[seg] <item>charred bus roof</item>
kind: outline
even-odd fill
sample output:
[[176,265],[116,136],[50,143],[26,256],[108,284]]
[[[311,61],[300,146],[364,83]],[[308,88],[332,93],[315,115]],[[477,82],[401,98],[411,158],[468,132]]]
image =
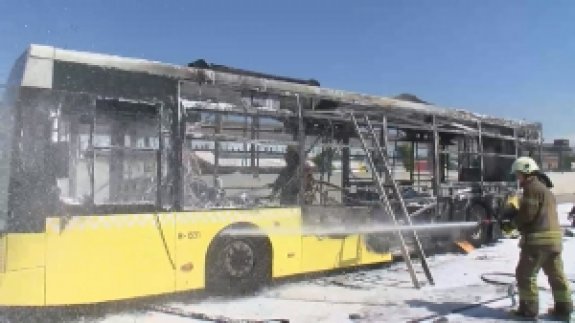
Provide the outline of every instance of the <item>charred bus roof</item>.
[[275,75],[264,73],[248,70],[217,64],[212,63],[208,63],[203,59],[200,59],[188,64],[188,67],[210,70],[229,73],[266,79],[273,80],[283,81],[291,83],[314,86],[320,86],[320,84],[317,80],[313,79],[306,80],[302,79],[283,76]]
[[[459,109],[446,108],[424,103],[388,97],[369,95],[322,87],[314,80],[304,80],[255,72],[219,65],[198,62],[189,66],[183,66],[142,59],[56,48],[51,46],[39,45],[31,45],[21,58],[25,60],[24,74],[21,85],[28,87],[55,89],[58,77],[62,83],[71,77],[56,72],[57,66],[62,64],[87,66],[92,68],[95,75],[97,67],[101,74],[113,70],[142,75],[154,76],[155,81],[139,84],[141,95],[147,94],[156,98],[155,93],[147,93],[146,91],[157,91],[159,87],[165,89],[173,86],[173,82],[186,81],[221,86],[239,87],[257,91],[281,95],[297,95],[315,99],[320,105],[327,102],[327,105],[334,104],[364,111],[386,111],[392,113],[408,113],[422,115],[443,117],[472,123],[477,122],[503,127],[541,129],[541,124],[486,116]],[[90,85],[90,73],[86,73],[84,82]],[[126,76],[124,82],[138,82]]]

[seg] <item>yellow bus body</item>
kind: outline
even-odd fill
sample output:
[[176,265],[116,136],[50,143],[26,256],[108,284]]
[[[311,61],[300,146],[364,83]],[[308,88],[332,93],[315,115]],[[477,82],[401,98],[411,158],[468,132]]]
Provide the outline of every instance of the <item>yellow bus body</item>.
[[361,235],[352,235],[337,237],[303,236],[297,233],[302,228],[300,208],[268,208],[247,210],[215,210],[154,214],[138,214],[94,216],[55,217],[46,219],[46,233],[7,233],[0,238],[0,306],[52,306],[76,304],[85,304],[163,294],[205,288],[206,254],[209,246],[218,233],[230,225],[241,223],[248,223],[256,226],[263,232],[278,228],[292,230],[297,234],[289,235],[270,232],[268,236],[272,247],[272,277],[277,278],[309,272],[314,272],[391,261],[391,254],[379,254],[368,251]]

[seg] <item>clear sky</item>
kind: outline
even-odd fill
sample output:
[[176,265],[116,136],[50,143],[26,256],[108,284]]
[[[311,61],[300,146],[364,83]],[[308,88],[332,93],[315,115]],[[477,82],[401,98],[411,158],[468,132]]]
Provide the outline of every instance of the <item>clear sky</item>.
[[407,92],[441,106],[456,107],[495,116],[543,122],[546,140],[563,136],[575,140],[575,1],[452,0],[342,1],[257,1],[245,0],[241,1],[95,0],[0,0],[0,80],[5,80],[13,61],[29,43],[39,43],[72,49],[93,51],[184,64],[201,57],[212,62],[265,72],[319,80],[324,86],[378,95],[394,95]]

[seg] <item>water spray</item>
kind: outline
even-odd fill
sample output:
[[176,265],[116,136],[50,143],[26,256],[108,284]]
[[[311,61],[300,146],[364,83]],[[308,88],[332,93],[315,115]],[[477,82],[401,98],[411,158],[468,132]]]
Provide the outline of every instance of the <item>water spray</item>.
[[436,223],[422,224],[404,225],[382,224],[365,224],[354,226],[333,225],[315,226],[305,226],[301,228],[272,228],[263,230],[252,228],[238,228],[225,230],[222,234],[230,236],[253,236],[284,235],[288,236],[301,235],[316,235],[320,236],[337,235],[366,234],[386,233],[415,232],[444,231],[462,230],[475,227],[479,224],[476,222],[452,222],[450,223]]

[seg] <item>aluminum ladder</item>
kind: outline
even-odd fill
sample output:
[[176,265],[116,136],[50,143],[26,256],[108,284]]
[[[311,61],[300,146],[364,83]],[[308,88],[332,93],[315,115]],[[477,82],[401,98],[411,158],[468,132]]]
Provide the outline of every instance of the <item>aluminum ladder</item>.
[[[393,195],[400,205],[400,214],[406,221],[408,225],[412,225],[411,217],[407,210],[405,203],[397,184],[392,175],[387,155],[383,150],[368,115],[363,114],[363,123],[365,126],[365,130],[362,129],[353,111],[348,113],[352,121],[361,144],[366,156],[367,161],[371,169],[372,177],[379,195],[379,203],[391,218],[395,226],[399,226],[399,220],[395,213],[385,188],[385,183],[391,183],[390,187]],[[401,230],[397,231],[400,243],[401,252],[412,280],[414,287],[419,288],[421,287],[416,275],[410,253],[406,244],[406,238]],[[424,251],[417,233],[414,229],[413,231],[407,231],[413,240],[415,251],[420,259],[423,270],[428,281],[432,285],[434,285],[434,281],[430,271]],[[369,147],[366,142],[365,134],[372,140],[373,147]],[[376,165],[373,158],[376,157],[379,163]],[[379,171],[381,170],[384,176],[380,176]]]

